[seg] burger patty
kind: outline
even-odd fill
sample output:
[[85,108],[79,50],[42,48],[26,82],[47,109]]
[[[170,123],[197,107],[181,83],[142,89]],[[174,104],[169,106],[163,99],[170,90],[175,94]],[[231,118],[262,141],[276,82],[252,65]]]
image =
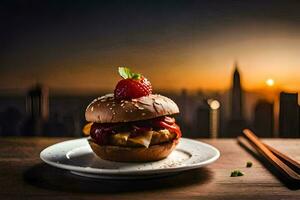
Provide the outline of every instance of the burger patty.
[[177,134],[169,131],[170,130],[164,129],[160,129],[162,130],[152,131],[147,131],[143,133],[141,133],[137,136],[128,132],[121,133],[115,134],[110,136],[109,141],[110,145],[121,146],[137,147],[142,146],[147,146],[159,144],[169,142],[176,138]]
[[175,119],[167,116],[162,117],[146,120],[131,122],[109,123],[93,123],[90,125],[86,125],[85,131],[90,134],[91,138],[94,139],[97,144],[102,145],[130,146],[143,146],[147,148],[151,145],[158,144],[171,141],[175,138],[181,138],[181,132],[179,126],[175,123]]

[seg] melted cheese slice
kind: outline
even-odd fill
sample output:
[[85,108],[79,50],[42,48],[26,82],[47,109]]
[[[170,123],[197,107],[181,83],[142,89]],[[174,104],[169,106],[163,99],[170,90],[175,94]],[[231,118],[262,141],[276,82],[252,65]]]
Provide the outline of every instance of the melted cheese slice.
[[143,146],[147,148],[150,146],[153,134],[154,134],[154,131],[150,131],[142,133],[135,137],[130,137],[131,132],[125,132],[114,134],[112,135],[111,140],[112,144],[115,145],[128,146],[132,146],[127,143],[128,142],[135,145],[132,145],[135,146]]
[[128,138],[128,142],[129,141],[133,143],[139,144],[145,146],[147,148],[148,148],[151,142],[152,137],[153,133],[153,131],[150,131],[146,132],[142,134],[141,134],[138,136],[132,138]]
[[82,130],[85,136],[91,135],[90,134],[91,126],[93,125],[92,121],[91,123],[86,124]]
[[126,145],[128,139],[130,135],[130,132],[124,132],[122,133],[118,133],[113,135],[113,139],[117,144]]

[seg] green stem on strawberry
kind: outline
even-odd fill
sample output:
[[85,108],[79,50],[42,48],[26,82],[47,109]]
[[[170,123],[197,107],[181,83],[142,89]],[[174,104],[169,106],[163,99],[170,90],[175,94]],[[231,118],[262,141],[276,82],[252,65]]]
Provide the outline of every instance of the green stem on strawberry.
[[129,68],[125,67],[119,67],[118,70],[119,73],[122,78],[127,79],[133,79],[138,80],[142,78],[142,75],[140,74],[131,72],[131,70]]

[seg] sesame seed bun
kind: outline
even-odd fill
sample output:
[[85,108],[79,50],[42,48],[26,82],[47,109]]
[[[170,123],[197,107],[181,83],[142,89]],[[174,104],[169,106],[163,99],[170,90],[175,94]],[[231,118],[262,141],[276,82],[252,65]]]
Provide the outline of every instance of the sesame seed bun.
[[88,141],[94,153],[101,158],[107,160],[121,162],[147,162],[160,160],[166,158],[174,149],[178,143],[178,139],[175,139],[169,142],[150,146],[149,148],[141,147],[123,147],[119,146],[101,145],[96,144],[92,139],[89,139]]
[[179,109],[175,102],[165,96],[154,94],[130,100],[116,100],[113,94],[108,94],[104,96],[99,97],[91,102],[86,109],[85,116],[86,120],[90,122],[103,123],[108,123],[127,122],[134,121],[145,120],[167,115],[171,115],[179,113]]

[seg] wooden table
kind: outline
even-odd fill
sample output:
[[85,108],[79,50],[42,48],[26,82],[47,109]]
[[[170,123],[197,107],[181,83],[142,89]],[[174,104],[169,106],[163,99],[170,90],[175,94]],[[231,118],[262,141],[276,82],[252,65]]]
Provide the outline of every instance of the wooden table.
[[[206,199],[268,199],[272,200],[279,199],[300,199],[300,190],[293,190],[286,187],[257,160],[237,144],[236,140],[230,139],[200,140],[213,145],[219,149],[221,153],[220,159],[215,163],[207,167],[179,174],[174,176],[156,179],[146,180],[141,180],[121,181],[88,179],[71,174],[67,171],[54,168],[45,164],[40,160],[39,155],[41,150],[50,145],[71,138],[0,138],[0,199],[52,199],[50,200],[68,199],[145,199],[153,200],[160,199],[198,199],[202,197]],[[265,142],[288,154],[299,161],[300,159],[300,139],[266,139]],[[230,177],[230,172],[235,169],[240,169],[246,174],[241,177]],[[254,165],[250,168],[245,167],[247,161],[252,161]]]

